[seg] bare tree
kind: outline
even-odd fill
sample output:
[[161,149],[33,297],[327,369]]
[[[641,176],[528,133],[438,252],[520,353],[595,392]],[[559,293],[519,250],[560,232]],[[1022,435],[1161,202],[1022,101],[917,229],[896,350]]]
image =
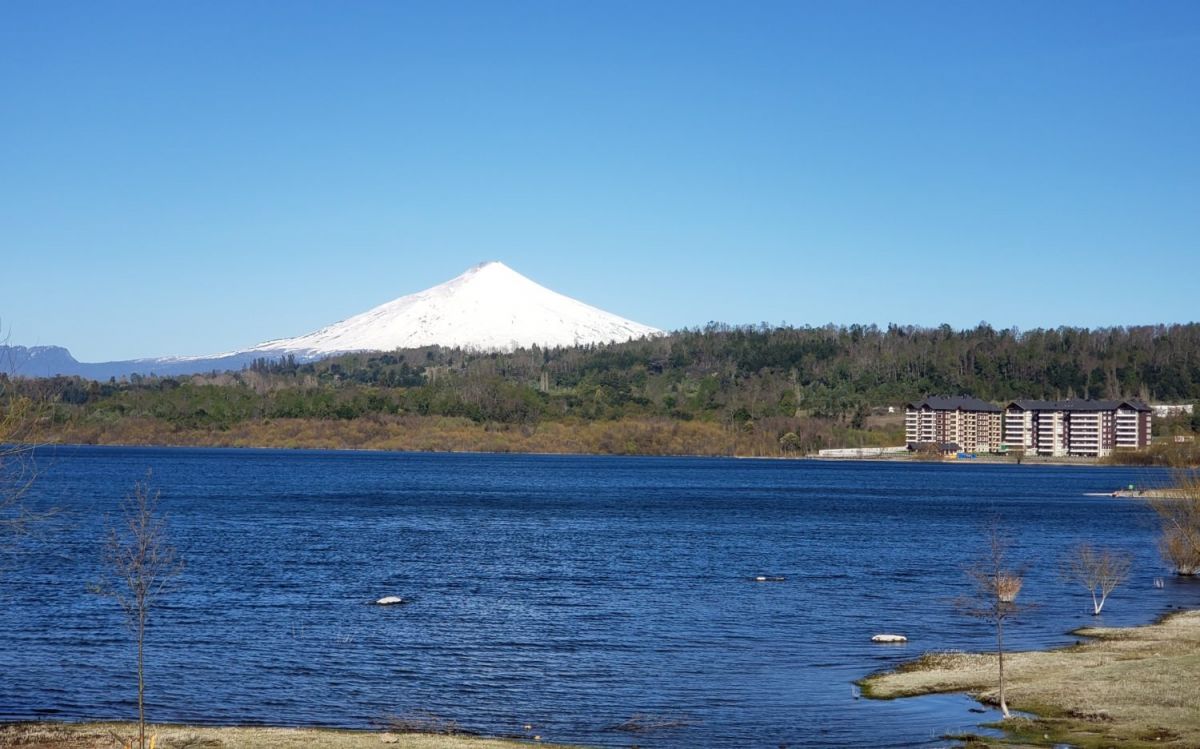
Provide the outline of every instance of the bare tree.
[[151,487],[151,473],[147,472],[146,480],[135,483],[132,491],[122,502],[122,519],[119,525],[109,525],[105,549],[105,565],[109,578],[101,590],[116,600],[123,609],[137,645],[137,687],[139,746],[145,749],[144,674],[144,651],[150,612],[165,589],[182,570],[182,564],[168,538],[166,519],[158,510],[160,492]]
[[1149,499],[1149,504],[1158,516],[1161,529],[1159,549],[1165,560],[1169,562],[1180,575],[1195,575],[1200,573],[1200,474],[1195,469],[1179,468],[1175,470],[1174,486],[1158,496]]
[[1000,709],[1006,718],[1011,716],[1006,702],[1004,673],[1004,624],[1025,607],[1018,607],[1016,599],[1022,587],[1024,577],[1022,572],[1008,567],[1007,554],[1011,542],[1002,531],[998,521],[992,521],[986,528],[986,546],[976,562],[965,571],[972,584],[972,592],[956,601],[957,608],[966,615],[989,622],[995,629],[998,664],[998,698]]
[[1105,548],[1095,549],[1089,544],[1083,543],[1078,545],[1071,551],[1064,564],[1064,575],[1068,580],[1082,584],[1091,594],[1093,605],[1093,615],[1100,614],[1109,595],[1127,579],[1132,563],[1131,555]]
[[[24,529],[25,519],[21,500],[32,480],[27,459],[28,452],[22,443],[23,434],[28,412],[28,401],[5,392],[0,406],[0,530],[6,538],[17,535]],[[4,391],[4,383],[0,383],[0,392]]]
[[34,522],[51,516],[51,512],[34,512],[24,501],[27,492],[37,477],[33,457],[32,430],[38,414],[32,399],[17,394],[12,380],[0,373],[0,552],[11,550],[27,533]]

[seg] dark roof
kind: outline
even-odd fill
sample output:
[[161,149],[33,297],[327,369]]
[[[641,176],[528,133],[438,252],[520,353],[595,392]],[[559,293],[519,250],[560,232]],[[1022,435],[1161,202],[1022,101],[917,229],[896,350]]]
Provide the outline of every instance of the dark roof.
[[1021,410],[1048,411],[1111,411],[1123,407],[1127,407],[1137,411],[1151,411],[1150,407],[1141,401],[1133,399],[1123,400],[1100,400],[1066,399],[1064,400],[1015,400],[1008,403],[1006,409],[1015,406]]
[[910,403],[906,405],[915,409],[928,407],[934,410],[953,410],[993,412],[1000,412],[1002,409],[989,402],[970,396],[955,396],[951,397],[941,396],[929,396],[920,401]]
[[906,446],[909,451],[930,451],[953,452],[958,452],[962,449],[957,443],[951,442],[940,443],[930,442],[915,442],[909,443]]

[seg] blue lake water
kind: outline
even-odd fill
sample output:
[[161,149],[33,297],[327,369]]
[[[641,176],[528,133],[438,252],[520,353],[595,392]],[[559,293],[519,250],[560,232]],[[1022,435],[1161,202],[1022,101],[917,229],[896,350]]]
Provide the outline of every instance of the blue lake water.
[[[1084,495],[1128,484],[1163,483],[1165,474],[1149,469],[552,456],[464,455],[180,449],[62,448],[40,451],[32,504],[61,509],[55,523],[0,568],[0,718],[121,719],[134,715],[133,648],[116,603],[87,592],[99,576],[104,523],[134,482],[152,468],[175,543],[188,564],[175,590],[154,612],[147,653],[148,713],[151,720],[370,727],[389,717],[429,713],[476,731],[618,747],[940,746],[943,733],[968,729],[985,717],[967,711],[975,703],[957,696],[883,702],[858,699],[852,681],[930,649],[991,647],[988,626],[957,615],[951,599],[967,590],[963,569],[980,546],[984,521],[996,515],[1015,537],[1013,559],[1030,565],[1021,598],[1041,605],[1008,629],[1013,648],[1047,647],[1073,642],[1068,630],[1093,623],[1086,592],[1061,580],[1057,565],[1068,548],[1081,540],[1128,550],[1136,558],[1131,580],[1112,597],[1101,621],[1108,625],[1144,624],[1172,607],[1200,607],[1200,585],[1172,577],[1155,553],[1153,518],[1139,502]],[[614,728],[634,717],[669,727],[632,734]],[[874,646],[869,638],[877,632],[904,632],[908,645]],[[408,606],[379,607],[368,602],[387,594],[412,598]],[[784,576],[782,583],[754,583],[761,574]]]

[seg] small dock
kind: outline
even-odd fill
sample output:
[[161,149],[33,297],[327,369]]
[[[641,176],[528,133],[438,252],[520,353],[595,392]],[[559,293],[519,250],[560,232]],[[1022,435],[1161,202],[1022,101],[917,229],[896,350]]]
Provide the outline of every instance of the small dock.
[[1127,488],[1114,491],[1109,496],[1121,498],[1169,499],[1182,499],[1188,496],[1185,490],[1170,488]]

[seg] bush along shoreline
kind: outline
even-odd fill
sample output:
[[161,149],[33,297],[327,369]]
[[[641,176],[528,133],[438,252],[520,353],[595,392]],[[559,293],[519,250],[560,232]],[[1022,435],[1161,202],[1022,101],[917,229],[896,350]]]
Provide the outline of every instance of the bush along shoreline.
[[[979,736],[960,737],[974,747],[1015,743],[1037,746],[1068,745],[1085,749],[1116,746],[1139,747],[1200,747],[1200,641],[1200,610],[1169,613],[1153,624],[1124,628],[1087,627],[1071,633],[1086,639],[1077,644],[1053,650],[1005,653],[1006,697],[1011,708],[1034,717],[1014,716],[995,725],[1007,733],[1005,740]],[[858,683],[865,698],[888,699],[964,691],[985,704],[997,704],[996,655],[988,653],[930,652],[893,670],[870,675]]]

